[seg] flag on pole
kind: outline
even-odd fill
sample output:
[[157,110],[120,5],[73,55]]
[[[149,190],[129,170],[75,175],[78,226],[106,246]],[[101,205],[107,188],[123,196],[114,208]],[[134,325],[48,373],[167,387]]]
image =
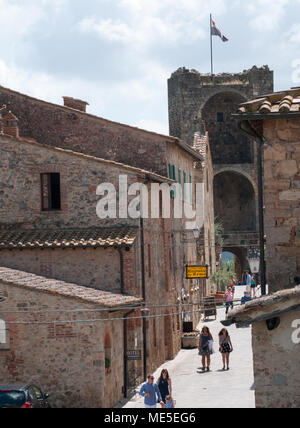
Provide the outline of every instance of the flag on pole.
[[212,18],[211,20],[211,35],[214,36],[218,36],[223,40],[221,41],[226,42],[230,40],[224,36],[220,30],[216,25],[215,21]]

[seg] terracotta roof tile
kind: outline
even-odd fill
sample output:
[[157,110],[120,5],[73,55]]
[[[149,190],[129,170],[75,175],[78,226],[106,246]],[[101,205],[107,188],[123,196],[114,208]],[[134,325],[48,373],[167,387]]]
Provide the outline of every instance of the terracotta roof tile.
[[239,107],[237,115],[241,116],[245,115],[249,116],[253,115],[253,116],[257,117],[257,115],[272,115],[279,116],[283,114],[300,114],[300,88],[293,88],[290,90],[278,92],[271,94],[265,95],[251,101],[245,102],[247,103],[242,103]]
[[238,325],[247,325],[279,316],[284,313],[294,310],[300,310],[300,286],[297,287],[290,289],[281,290],[273,294],[252,300],[244,305],[236,306],[229,314],[227,320],[221,322],[224,325],[230,325],[234,323]]
[[194,135],[194,140],[193,149],[201,155],[203,159],[202,166],[204,168],[206,162],[207,152],[208,135],[206,134],[201,134],[200,132],[196,132]]
[[0,231],[0,250],[9,249],[62,248],[94,248],[101,247],[105,248],[114,247],[128,247],[132,246],[135,240],[137,232],[136,228],[125,227],[121,228],[111,228],[72,230],[46,230],[42,231],[40,230],[4,231]]
[[74,284],[54,279],[47,278],[33,274],[4,267],[0,267],[0,281],[5,284],[21,287],[34,291],[43,292],[66,297],[79,299],[89,303],[111,308],[115,308],[120,306],[133,305],[137,305],[144,300],[140,298],[107,292],[100,290]]

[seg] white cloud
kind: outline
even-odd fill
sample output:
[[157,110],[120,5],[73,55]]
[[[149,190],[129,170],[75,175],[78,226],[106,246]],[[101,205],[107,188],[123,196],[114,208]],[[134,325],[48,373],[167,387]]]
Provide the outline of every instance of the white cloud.
[[295,43],[300,44],[300,24],[297,24],[293,25],[289,33],[288,32],[289,41]]
[[247,7],[249,15],[254,15],[254,18],[251,19],[250,24],[252,28],[258,31],[269,31],[276,30],[281,20],[285,16],[286,8],[289,4],[289,0],[255,0],[257,1],[247,2]]
[[[78,27],[81,31],[97,33],[102,39],[131,45],[140,50],[147,48],[147,46],[156,44],[163,45],[173,45],[179,42],[189,43],[193,41],[203,39],[208,36],[208,31],[207,27],[209,14],[211,6],[207,1],[201,0],[176,0],[153,0],[149,1],[141,0],[119,0],[118,5],[123,12],[123,19],[99,19],[94,16],[86,18],[79,22]],[[225,11],[224,0],[215,0],[214,7],[220,16]]]

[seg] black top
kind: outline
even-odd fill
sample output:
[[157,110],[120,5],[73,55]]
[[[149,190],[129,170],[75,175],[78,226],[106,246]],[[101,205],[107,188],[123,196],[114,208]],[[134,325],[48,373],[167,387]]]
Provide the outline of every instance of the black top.
[[165,397],[169,395],[169,390],[168,379],[161,379],[159,383],[158,384],[159,389],[162,397],[162,401],[165,402]]

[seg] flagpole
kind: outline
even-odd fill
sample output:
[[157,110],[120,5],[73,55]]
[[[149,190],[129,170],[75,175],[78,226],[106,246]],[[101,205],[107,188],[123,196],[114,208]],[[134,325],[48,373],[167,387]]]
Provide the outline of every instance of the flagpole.
[[212,31],[212,16],[210,13],[210,40],[211,56],[211,77],[213,77],[213,52]]

